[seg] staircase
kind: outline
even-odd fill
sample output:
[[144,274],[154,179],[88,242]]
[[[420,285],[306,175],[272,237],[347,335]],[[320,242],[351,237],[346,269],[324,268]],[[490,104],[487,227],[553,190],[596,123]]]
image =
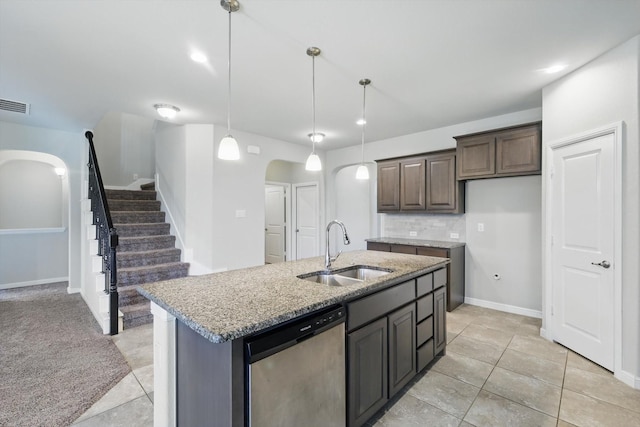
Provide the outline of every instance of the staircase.
[[165,220],[165,213],[160,211],[160,201],[156,201],[156,191],[147,189],[135,191],[129,190],[107,190],[106,194],[113,224],[119,234],[119,245],[117,249],[117,278],[119,298],[119,309],[124,314],[123,324],[125,329],[152,322],[152,316],[150,312],[150,302],[136,291],[136,287],[141,284],[184,277],[188,275],[189,263],[180,262],[180,250],[175,248],[175,237],[169,234],[170,226]]

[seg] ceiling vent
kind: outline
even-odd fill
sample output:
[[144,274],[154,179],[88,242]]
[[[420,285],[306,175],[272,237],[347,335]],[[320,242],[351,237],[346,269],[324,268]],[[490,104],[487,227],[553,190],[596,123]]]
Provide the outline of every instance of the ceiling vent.
[[25,103],[4,99],[0,99],[0,111],[6,111],[18,113],[23,114],[29,114],[30,109],[30,105]]

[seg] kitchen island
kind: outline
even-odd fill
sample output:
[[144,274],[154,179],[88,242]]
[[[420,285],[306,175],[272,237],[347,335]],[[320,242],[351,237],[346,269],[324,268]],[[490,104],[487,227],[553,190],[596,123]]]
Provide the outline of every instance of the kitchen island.
[[[244,363],[243,343],[245,338],[317,310],[337,304],[345,304],[426,275],[447,266],[449,259],[368,251],[345,252],[334,264],[332,270],[338,270],[358,265],[390,270],[386,275],[346,286],[329,286],[297,278],[302,275],[324,270],[323,259],[319,257],[220,273],[159,282],[138,287],[139,292],[151,300],[154,319],[154,425],[176,425],[178,403],[176,374],[181,352],[176,347],[176,333],[178,329],[207,353],[207,360],[202,362],[210,370],[211,360],[216,360],[213,376],[216,384],[211,390],[214,395],[206,397],[217,416],[214,425],[244,426]],[[192,365],[199,363],[197,357],[188,361]]]

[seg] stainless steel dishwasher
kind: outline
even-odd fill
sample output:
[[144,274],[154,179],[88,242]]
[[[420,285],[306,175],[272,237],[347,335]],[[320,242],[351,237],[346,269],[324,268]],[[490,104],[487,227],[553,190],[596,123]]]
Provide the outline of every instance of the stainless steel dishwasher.
[[247,405],[248,425],[252,427],[346,426],[345,337],[345,309],[340,306],[320,311],[249,339],[245,341],[247,368]]

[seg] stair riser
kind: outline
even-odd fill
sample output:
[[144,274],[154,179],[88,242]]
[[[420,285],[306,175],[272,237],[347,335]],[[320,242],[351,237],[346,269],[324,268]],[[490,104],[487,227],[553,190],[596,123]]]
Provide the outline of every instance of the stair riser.
[[186,277],[188,272],[188,266],[186,267],[176,267],[175,269],[168,271],[142,272],[141,273],[135,272],[118,272],[118,284],[122,286],[136,285],[153,282],[173,279],[178,278]]
[[153,316],[150,311],[146,311],[145,313],[140,315],[136,317],[130,317],[125,314],[124,323],[124,329],[131,328],[138,326],[144,325],[153,322]]
[[137,304],[145,302],[147,299],[136,291],[132,290],[133,291],[119,291],[119,308],[124,306]]
[[117,230],[120,237],[132,237],[149,236],[168,235],[170,231],[170,224],[166,223],[156,223],[152,224],[137,224],[133,225],[123,224],[114,224],[114,226]]
[[137,201],[121,200],[108,200],[109,208],[112,213],[118,211],[160,211],[160,201],[150,200]]
[[117,268],[129,268],[134,267],[149,266],[168,263],[176,262],[180,262],[180,251],[175,251],[175,253],[170,253],[165,255],[157,256],[140,256],[127,258],[125,259],[117,258]]
[[165,223],[165,212],[125,212],[117,211],[115,212],[111,212],[112,221],[115,225],[115,223],[125,224],[138,223]]
[[130,252],[147,251],[164,249],[175,248],[175,236],[161,236],[157,238],[143,239],[132,241],[128,241],[124,239],[120,240],[118,248],[118,252]]
[[133,200],[156,200],[157,195],[156,191],[142,191],[120,190],[113,190],[107,189],[106,191],[107,199]]

